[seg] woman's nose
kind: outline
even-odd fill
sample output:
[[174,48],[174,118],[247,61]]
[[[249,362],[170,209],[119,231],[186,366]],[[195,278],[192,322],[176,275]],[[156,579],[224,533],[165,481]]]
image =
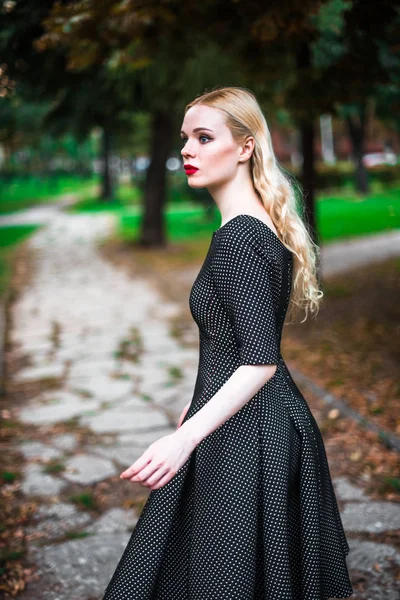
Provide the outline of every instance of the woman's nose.
[[188,141],[184,146],[181,151],[181,155],[184,157],[185,156],[193,156],[193,151],[191,151],[191,149],[188,143]]

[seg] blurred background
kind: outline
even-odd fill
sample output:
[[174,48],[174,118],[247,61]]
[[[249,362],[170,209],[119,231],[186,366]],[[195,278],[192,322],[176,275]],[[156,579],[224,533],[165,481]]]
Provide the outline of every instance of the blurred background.
[[[360,0],[215,1],[193,2],[136,0],[0,1],[0,270],[1,462],[0,595],[30,599],[99,598],[149,493],[141,486],[121,484],[117,473],[134,462],[153,440],[174,428],[182,408],[192,397],[198,358],[198,333],[187,305],[190,291],[221,218],[207,190],[191,190],[182,166],[180,130],[186,104],[213,86],[238,85],[254,91],[268,122],[278,163],[303,186],[304,201],[298,206],[321,253],[319,273],[324,299],[318,318],[285,327],[281,353],[310,404],[323,433],[345,526],[354,550],[349,557],[356,598],[393,600],[400,592],[399,500],[400,496],[399,349],[400,317],[400,3],[396,0],[371,3]],[[73,563],[78,554],[91,560]]]

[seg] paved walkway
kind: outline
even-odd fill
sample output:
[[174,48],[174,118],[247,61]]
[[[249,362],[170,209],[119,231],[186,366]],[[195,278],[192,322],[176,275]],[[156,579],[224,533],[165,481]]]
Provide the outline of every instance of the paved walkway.
[[7,214],[0,215],[0,226],[13,225],[20,225],[43,224],[48,223],[53,220],[56,215],[63,209],[73,205],[80,199],[80,195],[75,192],[62,194],[57,201],[40,204],[27,209],[22,210]]
[[[14,381],[26,383],[52,377],[61,379],[58,388],[32,398],[19,412],[19,420],[36,427],[42,439],[14,442],[26,458],[22,490],[40,504],[29,542],[29,556],[38,567],[37,577],[20,597],[24,600],[91,600],[100,599],[139,515],[132,510],[114,506],[97,519],[71,502],[68,490],[109,481],[138,458],[152,441],[174,429],[181,410],[192,396],[198,361],[197,331],[193,323],[193,348],[184,347],[170,334],[168,318],[179,313],[179,307],[160,298],[150,283],[140,279],[132,279],[103,260],[96,251],[96,242],[113,230],[113,216],[54,214],[47,227],[39,230],[29,240],[35,263],[35,278],[12,306],[12,329],[9,335],[15,357],[29,355],[32,363],[16,372]],[[367,592],[353,597],[371,600],[394,600],[400,596],[400,581],[395,581],[392,566],[400,567],[400,555],[393,546],[375,541],[370,535],[400,528],[400,510],[391,502],[373,502],[364,494],[362,481],[355,487],[344,477],[333,481],[338,497],[343,503],[343,523],[350,536],[349,566],[354,577],[364,577],[368,584]],[[79,436],[73,431],[43,436],[53,425],[72,420],[77,424],[87,427],[92,436]],[[327,266],[345,264],[348,253],[346,248],[341,257],[332,250],[326,253]],[[66,467],[58,474],[44,472],[45,463],[53,459]],[[70,540],[60,542],[60,537],[70,534]],[[117,480],[115,486],[128,484]]]
[[379,262],[393,257],[400,256],[400,229],[381,233],[377,233],[348,240],[329,243],[321,247],[321,254],[322,272],[323,276],[328,276],[337,274],[370,264]]

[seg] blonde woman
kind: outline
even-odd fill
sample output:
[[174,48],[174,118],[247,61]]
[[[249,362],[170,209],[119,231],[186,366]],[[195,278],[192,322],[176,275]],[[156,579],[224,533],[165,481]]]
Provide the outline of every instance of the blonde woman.
[[120,477],[143,484],[152,490],[102,600],[322,600],[349,597],[353,592],[346,563],[349,548],[339,513],[321,433],[307,403],[289,373],[279,347],[285,318],[301,311],[317,313],[322,294],[318,287],[315,272],[317,249],[295,208],[294,188],[276,162],[268,126],[252,92],[239,87],[221,87],[199,96],[186,107],[181,133],[184,166],[191,188],[208,188],[222,216],[221,227],[213,232],[205,260],[190,292],[189,305],[201,337],[198,372],[192,399],[183,411],[176,431],[155,441]]

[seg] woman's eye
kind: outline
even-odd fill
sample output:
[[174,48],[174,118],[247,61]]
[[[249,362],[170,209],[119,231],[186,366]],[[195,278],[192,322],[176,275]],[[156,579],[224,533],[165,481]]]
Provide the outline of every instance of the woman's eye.
[[[207,135],[203,135],[199,136],[199,138],[200,141],[204,139],[207,141],[210,141],[211,137],[210,139]],[[186,138],[181,138],[181,142],[184,146],[187,143],[188,139]]]

